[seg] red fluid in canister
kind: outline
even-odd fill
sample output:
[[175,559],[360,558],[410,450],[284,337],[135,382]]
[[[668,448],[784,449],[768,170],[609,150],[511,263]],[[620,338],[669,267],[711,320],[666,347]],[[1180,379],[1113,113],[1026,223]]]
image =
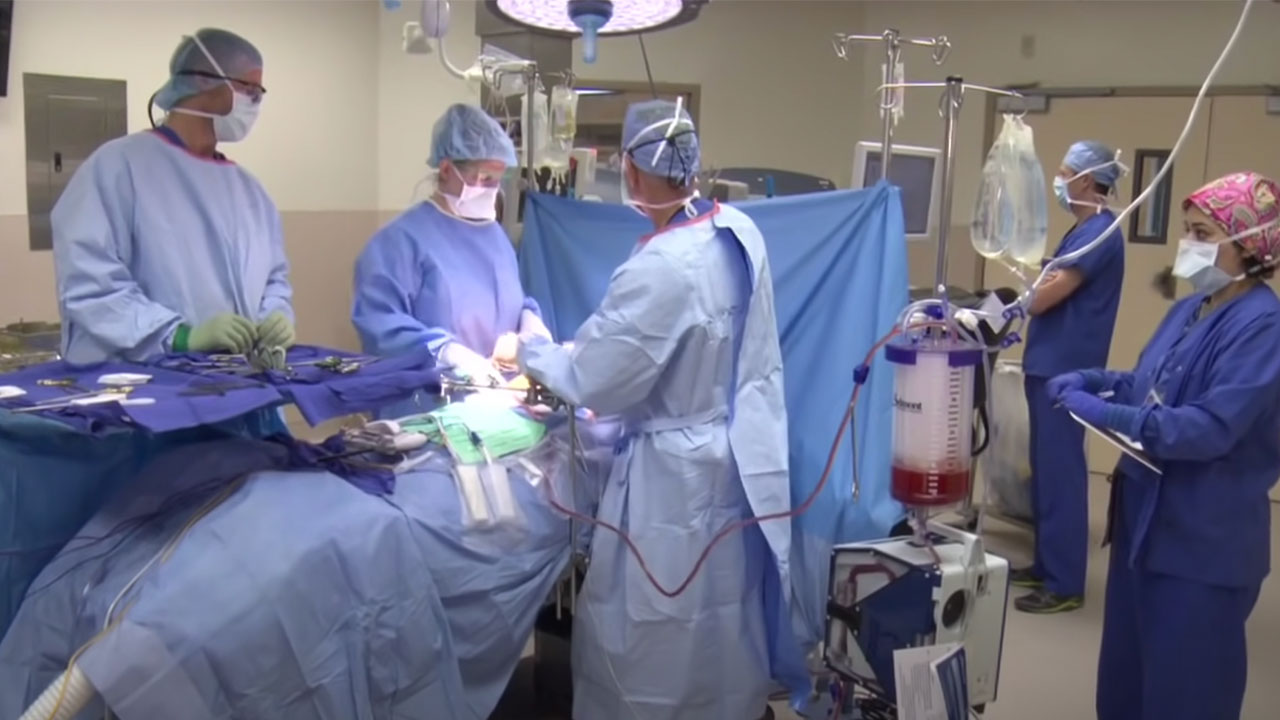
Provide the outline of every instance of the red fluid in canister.
[[891,470],[891,491],[893,498],[907,506],[930,507],[960,504],[968,498],[971,478],[969,469],[947,472],[924,472],[894,465]]

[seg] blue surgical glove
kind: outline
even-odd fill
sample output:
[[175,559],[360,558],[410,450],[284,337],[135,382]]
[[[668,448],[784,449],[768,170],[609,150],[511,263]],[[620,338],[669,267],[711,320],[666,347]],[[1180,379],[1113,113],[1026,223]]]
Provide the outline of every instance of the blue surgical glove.
[[1062,395],[1066,392],[1074,390],[1080,390],[1095,394],[1114,389],[1114,376],[1106,370],[1100,369],[1088,369],[1062,374],[1053,378],[1046,384],[1046,391],[1050,398],[1060,402]]
[[1114,403],[1110,403],[1090,393],[1078,390],[1068,390],[1061,396],[1060,401],[1063,407],[1081,419],[1095,426],[1119,432],[1138,440],[1138,428],[1135,427],[1140,408]]
[[1051,378],[1046,385],[1046,392],[1049,398],[1057,402],[1061,400],[1064,393],[1070,391],[1078,391],[1086,389],[1086,378],[1081,372],[1069,372]]

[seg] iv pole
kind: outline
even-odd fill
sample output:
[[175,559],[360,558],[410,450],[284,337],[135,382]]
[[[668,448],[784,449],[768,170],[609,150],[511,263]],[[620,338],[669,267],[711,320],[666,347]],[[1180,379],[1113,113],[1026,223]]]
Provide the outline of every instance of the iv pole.
[[897,103],[894,97],[898,86],[894,85],[897,66],[900,62],[903,44],[932,48],[934,65],[943,65],[952,45],[945,35],[934,38],[902,38],[898,30],[889,27],[880,35],[836,34],[832,45],[839,58],[847,60],[851,45],[860,42],[884,42],[885,57],[880,102],[880,109],[883,121],[882,128],[881,180],[887,180],[892,154],[892,137],[895,120],[893,110]]

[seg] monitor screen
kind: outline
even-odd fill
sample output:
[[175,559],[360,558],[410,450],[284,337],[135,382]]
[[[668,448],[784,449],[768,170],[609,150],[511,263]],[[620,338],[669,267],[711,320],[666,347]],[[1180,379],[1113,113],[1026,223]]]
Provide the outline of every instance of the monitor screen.
[[[889,181],[901,189],[906,234],[910,236],[928,235],[930,231],[930,205],[933,194],[935,168],[937,157],[894,153],[890,164]],[[881,177],[881,154],[879,150],[867,151],[866,162],[861,187],[872,187]]]

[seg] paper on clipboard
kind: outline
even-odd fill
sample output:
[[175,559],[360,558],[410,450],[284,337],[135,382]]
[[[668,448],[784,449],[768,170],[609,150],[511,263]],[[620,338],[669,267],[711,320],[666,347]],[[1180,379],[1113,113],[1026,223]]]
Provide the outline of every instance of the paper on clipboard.
[[1140,443],[1121,433],[1106,429],[1097,427],[1081,418],[1074,413],[1069,413],[1073,420],[1100,436],[1122,452],[1156,473],[1162,475],[1162,471],[1149,457]]

